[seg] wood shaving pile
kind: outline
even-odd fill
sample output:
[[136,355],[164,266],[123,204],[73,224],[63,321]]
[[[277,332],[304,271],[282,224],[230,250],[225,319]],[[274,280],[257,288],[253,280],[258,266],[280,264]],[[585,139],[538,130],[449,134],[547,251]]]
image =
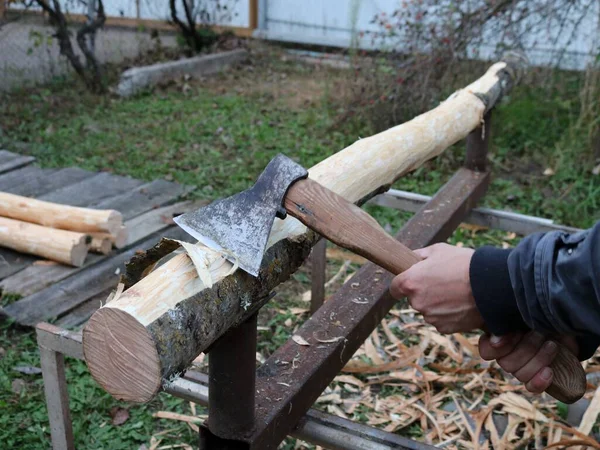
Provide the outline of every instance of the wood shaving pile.
[[[590,435],[600,412],[600,389],[590,383],[586,398],[592,400],[579,426],[573,427],[560,417],[558,401],[545,394],[540,396],[528,393],[522,384],[501,369],[496,363],[483,361],[478,354],[478,335],[442,335],[424,321],[413,309],[393,310],[365,342],[345,368],[318,400],[318,407],[332,414],[405,435],[411,435],[417,440],[448,449],[462,449],[563,448],[567,447],[600,449],[600,444]],[[585,363],[587,373],[600,372],[600,353]]]

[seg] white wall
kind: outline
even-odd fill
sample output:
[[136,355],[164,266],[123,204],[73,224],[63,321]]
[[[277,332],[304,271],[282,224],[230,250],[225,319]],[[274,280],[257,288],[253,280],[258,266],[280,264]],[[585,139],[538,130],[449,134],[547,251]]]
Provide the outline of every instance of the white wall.
[[[380,32],[381,28],[374,24],[369,23],[375,15],[383,13],[390,14],[402,4],[401,0],[262,0],[259,14],[266,14],[263,18],[264,28],[257,34],[268,39],[322,45],[346,47],[350,45],[353,34],[356,38],[362,31]],[[525,51],[533,65],[558,64],[564,68],[584,68],[587,63],[600,52],[599,19],[598,2],[594,1],[595,9],[579,23],[559,24],[542,20],[543,26],[537,28],[535,32],[525,44]],[[492,31],[493,26],[484,32],[486,45],[472,50],[472,55],[485,59],[493,59],[500,39]],[[372,38],[367,35],[360,40],[359,45],[363,48],[382,48],[382,42],[373,42]],[[566,53],[559,58],[558,50],[566,49]],[[571,17],[579,17],[577,11],[573,11]],[[576,30],[574,37],[572,32]]]

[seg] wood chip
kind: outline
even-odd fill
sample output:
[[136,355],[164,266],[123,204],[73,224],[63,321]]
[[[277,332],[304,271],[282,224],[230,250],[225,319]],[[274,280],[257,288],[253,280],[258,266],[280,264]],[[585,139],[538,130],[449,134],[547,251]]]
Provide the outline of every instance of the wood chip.
[[155,413],[154,412],[153,417],[163,419],[175,420],[190,423],[198,423],[203,421],[205,417],[199,416],[191,416],[172,412],[166,411],[159,411]]
[[293,335],[291,339],[299,345],[306,346],[310,346],[311,344],[306,341],[302,336],[297,335]]
[[600,388],[597,388],[595,392],[591,402],[584,414],[580,426],[578,427],[578,431],[588,436],[595,424],[600,413]]

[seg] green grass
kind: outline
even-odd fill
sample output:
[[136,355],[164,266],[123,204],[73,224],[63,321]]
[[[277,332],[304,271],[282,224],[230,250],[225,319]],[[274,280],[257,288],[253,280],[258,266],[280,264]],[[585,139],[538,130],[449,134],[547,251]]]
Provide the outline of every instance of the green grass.
[[[221,78],[226,93],[195,83],[187,91],[178,86],[128,100],[93,97],[67,82],[0,96],[0,144],[5,148],[30,153],[45,167],[79,166],[91,170],[104,170],[145,179],[166,178],[197,186],[195,196],[211,199],[232,194],[248,187],[275,153],[284,153],[308,167],[355,141],[359,137],[373,133],[366,125],[354,122],[331,129],[340,107],[330,83],[331,74],[322,73],[325,97],[316,97],[310,104],[292,107],[284,100],[246,88],[238,92],[232,87],[260,82],[274,72],[294,76],[315,76],[311,68],[278,64],[251,72],[242,70]],[[552,218],[568,225],[587,227],[599,218],[600,178],[590,173],[595,161],[584,131],[575,127],[578,115],[578,84],[572,75],[565,75],[570,81],[554,92],[530,86],[520,87],[495,111],[491,151],[495,177],[483,204]],[[136,449],[158,431],[173,429],[163,436],[163,445],[182,442],[195,443],[197,438],[186,425],[151,418],[152,412],[163,409],[190,414],[188,404],[163,394],[148,405],[134,406],[117,403],[93,382],[83,362],[67,360],[67,375],[77,449]],[[0,330],[0,410],[0,440],[5,448],[36,449],[49,447],[49,432],[40,375],[21,375],[12,369],[20,365],[40,366],[34,333],[16,329],[5,323]],[[299,306],[298,294],[309,288],[307,272],[301,270],[262,314],[259,350],[266,356],[289,337],[291,330],[305,318],[285,312],[290,305]],[[464,144],[460,144],[399,181],[396,188],[432,195],[461,164]],[[502,232],[474,232],[460,228],[451,240],[468,246],[514,244],[518,241]],[[397,229],[410,215],[372,206],[368,209],[383,223]],[[129,408],[130,417],[122,426],[112,426],[110,410],[117,406]],[[27,384],[20,394],[11,391],[13,379],[22,378]],[[416,437],[423,433],[414,426],[405,432]],[[550,177],[542,174],[548,166],[556,173]],[[328,269],[335,274],[337,265]]]

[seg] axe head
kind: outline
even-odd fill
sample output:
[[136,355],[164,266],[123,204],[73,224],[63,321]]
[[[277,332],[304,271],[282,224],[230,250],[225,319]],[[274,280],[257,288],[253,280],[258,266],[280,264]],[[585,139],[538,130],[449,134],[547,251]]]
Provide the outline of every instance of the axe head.
[[175,223],[192,236],[205,245],[216,250],[223,251],[228,259],[253,276],[257,276],[260,268],[267,243],[275,217],[285,218],[286,214],[283,205],[284,198],[290,186],[296,181],[308,177],[307,170],[289,158],[280,154],[269,163],[253,187],[230,197],[216,201],[199,209],[174,218]]

